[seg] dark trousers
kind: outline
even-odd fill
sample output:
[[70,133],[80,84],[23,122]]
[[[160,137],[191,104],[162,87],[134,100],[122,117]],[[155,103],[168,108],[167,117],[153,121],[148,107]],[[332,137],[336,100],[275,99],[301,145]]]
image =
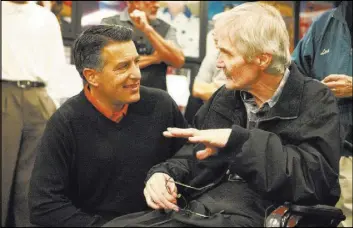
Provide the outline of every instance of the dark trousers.
[[[253,214],[239,213],[228,212],[227,205],[219,204],[214,203],[214,199],[210,198],[206,192],[196,200],[192,200],[189,204],[192,211],[205,215],[211,215],[211,217],[205,218],[201,217],[197,214],[183,211],[176,212],[172,211],[165,212],[164,210],[152,210],[124,215],[116,218],[103,225],[103,227],[257,227],[262,226],[263,219],[257,219],[258,216]],[[205,205],[211,202],[210,207]],[[234,207],[236,207],[236,203],[234,203]]]
[[2,226],[30,226],[28,204],[28,190],[29,182],[35,158],[36,157],[35,148],[44,130],[47,121],[56,109],[55,105],[52,100],[48,95],[45,88],[29,88],[23,89],[13,85],[2,83],[2,177],[2,213],[1,222]]

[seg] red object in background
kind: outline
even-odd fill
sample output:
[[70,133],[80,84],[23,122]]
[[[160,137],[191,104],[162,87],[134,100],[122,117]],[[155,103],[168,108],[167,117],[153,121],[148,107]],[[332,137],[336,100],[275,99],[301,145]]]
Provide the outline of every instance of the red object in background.
[[166,75],[175,74],[175,68],[174,68],[170,66],[168,66],[167,69]]
[[72,1],[63,1],[63,4],[68,5],[66,6],[72,7]]
[[299,39],[301,39],[305,34],[307,32],[311,25],[313,20],[318,16],[324,12],[333,8],[334,6],[335,5],[331,2],[325,1],[303,1],[299,4],[304,4],[304,9],[300,11],[299,28]]
[[299,27],[299,39],[303,39],[302,38],[305,34],[306,32],[309,28],[311,24],[311,22],[306,19],[300,18]]

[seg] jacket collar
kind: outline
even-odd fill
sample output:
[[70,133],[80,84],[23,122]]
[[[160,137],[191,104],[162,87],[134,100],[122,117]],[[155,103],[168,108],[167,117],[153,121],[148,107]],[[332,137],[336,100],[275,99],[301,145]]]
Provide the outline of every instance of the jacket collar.
[[[304,76],[302,76],[294,62],[292,62],[289,68],[290,72],[288,79],[283,88],[282,94],[280,96],[277,103],[270,109],[262,119],[278,118],[287,119],[296,118],[299,114],[304,84]],[[242,100],[240,96],[240,91],[234,91],[228,90],[223,86],[218,93],[212,102],[211,109],[233,121],[235,117],[235,113],[241,109],[245,112],[245,108]]]

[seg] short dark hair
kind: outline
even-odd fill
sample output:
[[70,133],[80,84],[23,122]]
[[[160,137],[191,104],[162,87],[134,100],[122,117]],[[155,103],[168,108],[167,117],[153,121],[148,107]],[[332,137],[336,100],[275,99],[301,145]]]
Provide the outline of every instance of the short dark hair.
[[86,80],[83,74],[83,68],[89,68],[99,70],[103,69],[104,63],[101,58],[101,52],[104,47],[110,43],[115,41],[120,42],[128,41],[132,40],[132,29],[124,26],[116,25],[95,25],[90,27],[80,34],[78,38],[74,42],[72,50],[73,50],[73,56],[75,65],[77,70],[84,81]]

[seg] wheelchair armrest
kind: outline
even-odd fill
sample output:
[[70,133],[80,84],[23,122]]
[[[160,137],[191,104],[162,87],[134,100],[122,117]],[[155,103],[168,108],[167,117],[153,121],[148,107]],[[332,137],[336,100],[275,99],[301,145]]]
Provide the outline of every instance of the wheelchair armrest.
[[285,227],[308,226],[313,226],[317,225],[322,226],[336,226],[342,221],[346,218],[340,209],[331,206],[323,205],[313,205],[311,206],[297,205],[287,202],[277,208],[266,218],[265,227]]
[[345,217],[342,212],[341,209],[336,208],[332,206],[324,205],[317,205],[307,206],[291,204],[287,203],[287,205],[292,212],[293,213],[299,213],[305,215],[322,216],[329,217],[337,219],[345,219]]

